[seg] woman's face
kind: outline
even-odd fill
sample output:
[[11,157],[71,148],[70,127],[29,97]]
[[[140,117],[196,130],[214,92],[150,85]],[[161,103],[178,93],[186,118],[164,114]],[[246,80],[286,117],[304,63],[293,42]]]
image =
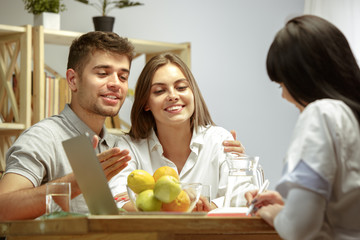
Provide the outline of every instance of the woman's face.
[[149,98],[145,107],[145,111],[151,111],[155,119],[158,129],[161,124],[172,126],[182,124],[190,124],[190,119],[194,112],[194,96],[192,91],[190,88],[189,83],[180,69],[176,65],[169,63],[159,68],[155,73],[152,82]]
[[286,87],[283,83],[280,83],[280,87],[282,88],[282,97],[288,101],[289,102],[294,104],[300,111],[301,113],[304,109],[304,106],[300,105],[299,103],[295,101],[291,94],[289,93],[287,88]]

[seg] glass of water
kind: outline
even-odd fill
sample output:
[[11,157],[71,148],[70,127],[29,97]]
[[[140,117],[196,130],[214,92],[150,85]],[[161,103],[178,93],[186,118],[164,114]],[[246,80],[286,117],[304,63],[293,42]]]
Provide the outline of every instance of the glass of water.
[[70,212],[71,189],[71,183],[65,182],[52,182],[46,184],[46,214],[49,214],[57,212]]
[[259,163],[259,157],[257,156],[240,155],[235,153],[228,153],[226,160],[229,169],[228,180],[224,203],[224,207],[246,207],[246,200],[244,196],[245,193],[250,190],[257,189],[263,184],[264,180],[264,173],[262,168]]

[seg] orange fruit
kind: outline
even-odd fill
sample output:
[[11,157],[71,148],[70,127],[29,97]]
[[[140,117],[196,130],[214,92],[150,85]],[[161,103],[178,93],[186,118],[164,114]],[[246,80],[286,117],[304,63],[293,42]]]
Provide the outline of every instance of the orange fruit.
[[160,177],[168,175],[171,176],[175,177],[178,181],[179,179],[179,178],[178,174],[175,169],[172,168],[168,166],[163,166],[159,168],[154,172],[153,177],[155,181],[156,182]]
[[128,175],[127,182],[127,183],[131,190],[138,194],[145,190],[152,189],[154,188],[155,184],[155,182],[153,176],[149,173],[143,170],[140,170],[138,169],[133,171]]
[[163,203],[162,205],[162,209],[163,211],[178,212],[185,212],[189,209],[190,205],[190,199],[187,193],[186,193],[183,189],[175,200],[169,203]]

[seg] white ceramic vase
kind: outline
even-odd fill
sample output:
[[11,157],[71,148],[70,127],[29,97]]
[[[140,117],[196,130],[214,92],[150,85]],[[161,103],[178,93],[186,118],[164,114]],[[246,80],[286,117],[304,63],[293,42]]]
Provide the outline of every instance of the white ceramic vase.
[[44,25],[42,26],[46,29],[60,30],[60,14],[56,13],[44,12],[43,13],[35,15],[34,16],[34,26]]

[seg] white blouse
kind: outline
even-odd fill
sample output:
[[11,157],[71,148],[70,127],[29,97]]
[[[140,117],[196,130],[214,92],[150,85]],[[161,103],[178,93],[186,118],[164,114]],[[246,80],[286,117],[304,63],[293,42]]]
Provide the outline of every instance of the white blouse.
[[[277,189],[285,199],[293,189],[301,189],[313,192],[325,199],[326,206],[322,212],[312,212],[307,215],[308,219],[297,219],[293,217],[284,225],[279,224],[283,219],[290,218],[284,214],[290,211],[282,211],[275,219],[275,227],[280,235],[292,224],[300,224],[310,222],[314,214],[321,214],[321,229],[316,235],[326,239],[351,239],[355,237],[360,237],[360,133],[359,124],[351,109],[341,101],[329,99],[322,99],[309,104],[301,114],[295,127],[292,140],[285,159],[284,174],[277,187]],[[316,203],[308,198],[302,198],[301,201],[309,201],[308,205]],[[284,208],[297,206],[287,201]],[[281,236],[285,238],[296,239],[296,236]]]
[[[194,131],[192,137],[190,145],[191,152],[186,162],[179,175],[181,182],[194,183],[200,183],[212,186],[211,199],[217,206],[222,206],[227,185],[228,167],[225,160],[226,154],[224,151],[223,140],[233,140],[231,133],[221,127],[215,126],[199,127],[197,132]],[[138,141],[134,141],[127,135],[122,136],[118,144],[121,149],[129,149],[132,160],[129,161],[129,165],[121,172],[115,176],[108,182],[114,196],[119,193],[126,192],[127,177],[130,172],[136,169],[141,169],[153,174],[155,170],[162,166],[169,166],[173,168],[178,172],[177,166],[163,155],[163,149],[153,129],[150,135],[147,139],[142,139]],[[119,208],[122,205],[118,204]]]

